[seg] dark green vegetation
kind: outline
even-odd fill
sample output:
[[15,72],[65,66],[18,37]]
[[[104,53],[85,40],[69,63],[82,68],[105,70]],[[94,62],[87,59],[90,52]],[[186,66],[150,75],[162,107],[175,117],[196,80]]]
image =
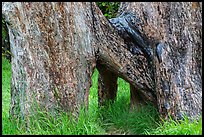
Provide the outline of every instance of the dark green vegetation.
[[6,37],[6,33],[7,33],[5,29],[6,25],[5,27],[5,22],[3,18],[2,19],[2,39],[5,39]]
[[96,2],[96,3],[99,7],[104,15],[107,19],[114,18],[116,16],[119,6],[120,2]]
[[196,121],[190,122],[187,118],[179,123],[172,120],[163,122],[164,124],[160,123],[159,120],[158,114],[155,108],[149,104],[150,105],[145,106],[139,111],[129,111],[130,99],[129,84],[120,78],[118,81],[118,92],[116,101],[113,103],[107,102],[107,106],[105,107],[98,108],[97,85],[98,71],[96,70],[92,77],[93,84],[90,90],[89,101],[89,109],[87,113],[85,113],[82,108],[77,123],[73,118],[69,117],[65,113],[61,112],[58,117],[55,118],[52,114],[40,111],[39,110],[37,114],[30,116],[30,128],[26,128],[24,122],[19,120],[15,121],[10,121],[9,118],[10,94],[11,67],[11,66],[7,59],[2,58],[2,63],[2,134],[56,134],[61,134],[65,135],[72,134],[82,135],[91,134],[192,134],[202,134],[202,116],[198,122]]
[[8,31],[4,20],[2,17],[2,56],[5,57],[10,60],[11,56],[9,42],[8,35]]

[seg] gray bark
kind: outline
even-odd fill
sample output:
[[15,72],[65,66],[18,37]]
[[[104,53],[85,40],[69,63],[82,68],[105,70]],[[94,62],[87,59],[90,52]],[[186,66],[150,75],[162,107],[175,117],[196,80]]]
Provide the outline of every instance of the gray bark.
[[[195,2],[179,3],[174,2],[160,3],[161,2],[149,3],[144,2],[138,3],[134,3],[122,2],[120,7],[117,19],[112,19],[113,25],[116,21],[114,20],[121,20],[121,15],[125,13],[133,13],[140,21],[133,20],[132,24],[136,27],[138,32],[146,44],[137,43],[136,49],[141,49],[138,45],[146,46],[152,52],[153,58],[150,59],[153,67],[143,67],[144,72],[138,70],[139,74],[148,74],[142,78],[139,82],[143,85],[145,84],[147,88],[145,92],[153,88],[153,95],[156,95],[155,99],[157,102],[158,109],[160,113],[164,118],[168,117],[167,113],[178,119],[182,119],[184,114],[186,114],[190,117],[198,117],[202,112],[202,65],[201,61],[202,57],[202,31],[201,33],[202,27],[202,3]],[[126,32],[121,32],[122,28],[117,26],[124,39],[126,39]],[[145,78],[149,75],[151,76],[151,72],[153,72],[153,77],[149,78],[152,80],[145,81]],[[133,85],[140,90],[142,87]],[[139,64],[139,59],[137,59],[135,64]],[[134,96],[135,92],[132,91],[131,95]],[[125,42],[129,45],[130,45],[130,42]],[[132,102],[138,102],[133,99]],[[132,48],[126,47],[130,50]]]
[[13,116],[18,116],[19,114],[23,117],[29,114],[32,105],[37,103],[41,107],[53,112],[59,107],[66,111],[73,111],[78,112],[80,105],[88,103],[88,94],[91,83],[91,76],[96,63],[95,62],[95,50],[93,44],[93,35],[92,16],[91,7],[90,3],[58,3],[52,2],[46,3],[25,3],[15,2],[13,3],[3,3],[3,14],[5,15],[8,26],[11,46],[11,51],[14,57],[12,59],[12,65],[11,114]]
[[[22,3],[16,2],[12,3],[3,3],[2,11],[6,18],[10,38],[11,50],[14,56],[12,59],[12,67],[11,112],[12,116],[19,116],[19,114],[24,117],[31,113],[31,105],[36,104],[54,113],[58,107],[68,112],[78,112],[81,105],[87,105],[89,91],[91,84],[91,76],[96,65],[99,70],[100,75],[99,80],[99,97],[101,102],[107,98],[114,99],[117,87],[115,80],[120,77],[131,83],[131,104],[138,104],[138,97],[145,102],[152,101],[158,108],[160,113],[164,118],[169,113],[176,118],[182,117],[183,113],[187,113],[191,117],[196,117],[202,113],[201,58],[202,30],[202,12],[200,3],[122,3],[120,7],[118,17],[123,13],[131,13],[130,20],[127,26],[131,26],[131,29],[123,25],[119,31],[120,27],[114,26],[114,19],[111,23],[103,16],[100,10],[95,3],[62,3],[58,2],[32,3]],[[140,20],[139,24],[134,20],[136,16]],[[115,82],[109,84],[111,78]],[[113,74],[112,78],[106,74]]]

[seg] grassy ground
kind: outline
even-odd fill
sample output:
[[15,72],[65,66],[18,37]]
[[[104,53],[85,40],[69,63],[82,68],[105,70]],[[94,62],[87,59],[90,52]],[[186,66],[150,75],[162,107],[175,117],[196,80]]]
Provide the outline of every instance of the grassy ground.
[[97,87],[97,81],[98,73],[96,69],[92,77],[93,84],[90,90],[89,101],[89,109],[88,113],[84,113],[83,108],[80,113],[78,122],[77,122],[71,118],[68,118],[62,111],[56,119],[50,114],[44,112],[40,112],[36,115],[30,117],[30,129],[26,128],[22,122],[16,121],[10,121],[9,118],[10,94],[11,67],[11,66],[6,59],[2,59],[2,134],[48,134],[52,134],[59,135],[57,134],[69,135],[73,134],[77,135],[106,134],[110,135],[111,134],[157,134],[166,135],[191,134],[189,135],[198,134],[202,134],[202,118],[197,122],[190,122],[186,119],[179,123],[172,120],[163,122],[162,125],[158,120],[158,114],[155,108],[150,105],[144,106],[139,112],[135,111],[129,111],[130,95],[129,88],[129,84],[122,79],[118,79],[118,92],[116,101],[112,105],[108,105],[105,107],[98,108]]

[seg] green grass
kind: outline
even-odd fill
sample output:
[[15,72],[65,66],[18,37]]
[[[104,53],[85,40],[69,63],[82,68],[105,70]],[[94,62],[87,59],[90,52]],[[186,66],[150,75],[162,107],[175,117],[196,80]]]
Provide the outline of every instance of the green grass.
[[107,101],[107,106],[105,107],[98,108],[97,86],[98,72],[96,69],[92,77],[92,86],[90,90],[89,101],[89,106],[88,113],[84,113],[86,112],[82,108],[79,114],[78,123],[72,117],[68,117],[66,113],[61,112],[58,117],[54,117],[54,116],[48,113],[40,111],[39,110],[37,114],[30,116],[30,128],[26,128],[22,121],[10,121],[9,118],[10,96],[11,67],[10,63],[5,59],[3,57],[2,62],[2,134],[24,134],[51,135],[49,134],[58,135],[77,135],[108,134],[134,134],[138,135],[147,134],[147,135],[152,134],[170,135],[185,134],[193,135],[198,134],[202,134],[202,116],[198,122],[195,121],[191,122],[186,118],[185,120],[180,122],[176,122],[172,120],[168,121],[159,122],[159,118],[157,110],[150,104],[145,106],[139,111],[129,111],[130,99],[130,89],[129,84],[119,77],[118,82],[118,92],[116,101],[111,103]]
[[200,117],[198,121],[194,120],[190,122],[190,121],[185,115],[184,120],[183,120],[179,122],[180,121],[175,121],[170,118],[169,121],[162,121],[159,125],[159,127],[155,129],[150,132],[147,132],[147,134],[156,135],[187,135],[202,135],[202,117]]
[[10,99],[10,89],[11,85],[10,87],[11,77],[11,64],[4,58],[2,58],[2,134],[10,134],[14,133],[15,129],[16,131],[15,126],[13,126],[9,120],[9,115]]

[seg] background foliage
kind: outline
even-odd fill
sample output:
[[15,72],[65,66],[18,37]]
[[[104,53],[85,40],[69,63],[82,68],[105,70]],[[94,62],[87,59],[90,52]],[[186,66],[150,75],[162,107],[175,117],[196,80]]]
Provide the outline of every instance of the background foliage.
[[2,56],[5,57],[9,60],[11,59],[10,47],[9,42],[8,32],[5,21],[4,22],[4,18],[2,18]]
[[96,2],[96,3],[99,7],[104,15],[107,19],[114,18],[116,16],[119,6],[120,2]]

